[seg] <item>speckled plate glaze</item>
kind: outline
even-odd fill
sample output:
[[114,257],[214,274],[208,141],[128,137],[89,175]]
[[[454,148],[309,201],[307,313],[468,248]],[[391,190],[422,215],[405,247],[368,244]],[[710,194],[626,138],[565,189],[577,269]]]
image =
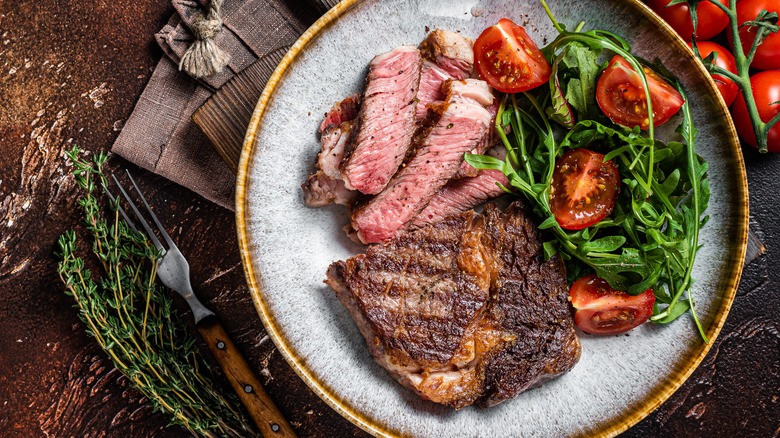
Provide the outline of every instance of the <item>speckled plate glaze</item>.
[[[525,24],[530,34],[541,46],[556,35],[540,5],[534,0],[494,1],[344,0],[309,29],[291,49],[264,90],[248,129],[239,170],[236,209],[240,247],[249,286],[262,321],[284,357],[307,384],[335,410],[365,430],[377,436],[483,436],[488,437],[533,436],[615,435],[633,425],[670,396],[694,370],[710,347],[701,341],[688,317],[663,327],[646,324],[626,335],[600,338],[582,335],[583,351],[581,361],[570,373],[491,409],[466,408],[457,412],[422,400],[395,382],[372,358],[347,311],[323,282],[327,266],[334,260],[348,258],[362,249],[346,239],[340,229],[348,220],[343,208],[306,209],[299,186],[309,172],[319,147],[316,132],[322,116],[334,102],[361,89],[370,58],[399,45],[420,43],[429,27],[456,30],[473,37],[505,15]],[[635,0],[548,0],[557,20],[571,26],[584,19],[587,28],[608,29],[630,39],[637,54],[649,59],[660,58],[681,80],[689,92],[698,134],[698,152],[709,161],[712,197],[709,222],[702,231],[700,240],[704,245],[695,264],[693,293],[700,317],[711,341],[719,334],[734,296],[744,259],[748,216],[747,194],[744,167],[733,126],[711,80],[681,40],[641,3]],[[670,138],[677,118],[660,129],[660,137]]]

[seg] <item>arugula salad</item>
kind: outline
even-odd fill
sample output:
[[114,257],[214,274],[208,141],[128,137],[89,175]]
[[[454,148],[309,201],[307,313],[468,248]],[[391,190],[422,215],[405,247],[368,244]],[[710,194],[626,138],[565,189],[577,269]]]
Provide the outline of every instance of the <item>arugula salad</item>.
[[[587,333],[610,334],[625,332],[648,320],[658,324],[670,323],[688,312],[706,343],[707,338],[696,314],[691,290],[693,266],[699,246],[699,230],[707,221],[706,210],[710,195],[707,174],[708,165],[696,152],[696,131],[686,93],[677,79],[659,63],[651,63],[632,54],[630,44],[619,35],[599,29],[583,31],[583,22],[571,31],[555,20],[545,2],[541,1],[558,33],[557,38],[540,50],[521,27],[506,19],[485,30],[474,44],[475,66],[483,79],[503,93],[495,127],[507,151],[505,160],[485,155],[468,154],[465,161],[479,169],[498,169],[508,177],[507,192],[524,195],[531,203],[550,239],[544,243],[546,257],[562,257],[566,262],[577,326]],[[655,137],[655,128],[679,112],[678,139],[663,141]]]

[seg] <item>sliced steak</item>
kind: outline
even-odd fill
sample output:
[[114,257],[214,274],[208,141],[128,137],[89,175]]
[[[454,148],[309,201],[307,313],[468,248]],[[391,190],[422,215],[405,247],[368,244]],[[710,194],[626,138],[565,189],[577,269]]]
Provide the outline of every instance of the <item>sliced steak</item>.
[[[471,209],[489,200],[499,197],[505,193],[499,184],[505,187],[509,187],[509,181],[502,172],[495,170],[484,170],[478,172],[477,176],[451,180],[435,194],[428,204],[412,222],[411,228],[418,228],[427,224],[437,222],[449,216]],[[506,158],[506,149],[502,144],[487,151],[486,154],[502,160]]]
[[483,170],[475,177],[469,177],[451,181],[439,190],[424,209],[416,216],[412,223],[412,227],[420,227],[432,223],[438,222],[449,216],[468,210],[484,202],[505,194],[504,190],[497,184],[508,186],[509,182],[504,174],[497,170]]
[[473,58],[472,41],[454,32],[438,29],[429,33],[419,47],[424,58],[421,69],[419,89],[417,95],[416,121],[419,125],[424,122],[427,116],[428,106],[435,102],[444,100],[446,96],[441,87],[447,79],[463,80],[470,77],[473,66]]
[[301,186],[304,193],[304,203],[309,207],[323,207],[334,203],[339,205],[350,206],[354,203],[357,197],[357,192],[346,188],[342,180],[329,177],[324,172],[320,170],[309,176],[307,180]]
[[416,97],[420,81],[421,53],[416,47],[403,46],[375,57],[370,64],[363,101],[357,119],[355,133],[349,141],[341,167],[342,176],[346,187],[367,194],[375,194],[381,192],[401,164],[411,144],[415,128]]
[[443,186],[459,168],[465,153],[475,148],[482,140],[490,126],[491,115],[485,108],[493,103],[493,96],[485,81],[470,79],[464,81],[446,81],[447,100],[431,110],[438,116],[438,121],[423,133],[412,155],[393,178],[384,191],[353,211],[350,223],[363,243],[373,243],[388,240],[404,229],[427,204],[439,188]]
[[[483,154],[500,141],[495,129],[489,129],[486,133],[482,141],[469,153],[476,154]],[[453,179],[457,179],[469,177],[475,177],[481,172],[464,161],[463,161],[459,170],[453,177]],[[495,127],[495,123],[498,109],[498,101],[487,107],[487,108],[491,115],[491,120],[490,125]]]
[[340,164],[343,159],[346,146],[352,135],[359,99],[359,95],[352,95],[333,106],[326,116],[320,127],[321,139],[321,149],[315,165],[318,170],[307,179],[301,186],[304,193],[304,203],[310,207],[321,207],[334,203],[349,206],[353,203],[357,196],[357,192],[347,189],[342,180],[340,170]]
[[568,302],[568,289],[563,265],[558,257],[545,262],[538,230],[519,201],[509,206],[503,214],[495,205],[488,205],[481,216],[470,210],[437,223],[406,233],[386,243],[369,247],[366,253],[331,264],[326,280],[356,322],[374,358],[400,382],[426,399],[456,408],[476,403],[483,406],[492,406],[571,369],[579,359],[581,347],[574,330]]
[[331,125],[324,130],[321,134],[321,152],[318,154],[316,166],[328,176],[335,179],[341,179],[340,164],[343,159],[346,146],[353,132],[355,120],[347,120],[338,125]]
[[357,117],[360,102],[360,98],[359,94],[354,94],[341,101],[336,103],[326,114],[324,119],[320,126],[319,130],[320,134],[324,132],[329,128],[333,126],[340,126],[343,122],[355,120]]
[[437,29],[430,33],[420,45],[420,50],[424,58],[433,62],[453,78],[460,79],[464,79],[472,75],[473,65],[474,61],[473,54],[473,41],[455,32]]

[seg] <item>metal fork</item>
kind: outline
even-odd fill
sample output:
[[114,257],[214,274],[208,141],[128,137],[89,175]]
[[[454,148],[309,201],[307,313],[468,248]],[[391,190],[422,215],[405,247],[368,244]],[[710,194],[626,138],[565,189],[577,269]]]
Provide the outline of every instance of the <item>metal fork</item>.
[[[162,283],[169,288],[179,293],[187,302],[192,310],[196,326],[206,342],[210,350],[254,422],[264,436],[295,437],[295,433],[268,395],[245,359],[234,344],[213,312],[204,306],[195,295],[190,282],[189,265],[152,210],[131,175],[127,170],[127,175],[135,190],[155,224],[157,229],[167,244],[167,249],[163,245],[117,178],[111,175],[123,197],[129,205],[148,236],[162,256],[158,262],[157,274]],[[120,213],[131,228],[138,231],[134,224],[120,206]],[[104,189],[112,202],[116,199],[104,185]]]

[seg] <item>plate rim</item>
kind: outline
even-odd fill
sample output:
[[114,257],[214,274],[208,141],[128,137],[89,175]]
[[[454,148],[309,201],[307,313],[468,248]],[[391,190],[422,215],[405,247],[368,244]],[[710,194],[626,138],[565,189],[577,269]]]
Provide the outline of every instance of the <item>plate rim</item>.
[[[240,254],[249,291],[259,316],[268,334],[284,358],[296,373],[318,397],[347,420],[374,436],[398,437],[402,435],[376,420],[368,417],[342,399],[333,389],[321,382],[296,354],[283,335],[272,313],[262,298],[262,293],[249,245],[247,230],[247,197],[249,169],[255,150],[255,143],[265,110],[278,85],[292,64],[312,40],[354,6],[366,0],[342,0],[307,29],[291,47],[275,70],[265,86],[252,114],[243,143],[236,182],[235,213]],[[700,62],[693,62],[700,76],[704,77],[710,94],[717,97],[719,117],[725,117],[727,140],[730,146],[730,151],[736,162],[738,209],[738,237],[736,257],[732,259],[727,281],[716,313],[706,333],[710,343],[700,342],[663,381],[632,407],[629,412],[583,431],[582,435],[614,436],[626,430],[647,416],[671,396],[690,376],[707,354],[720,333],[734,300],[740,280],[746,252],[749,220],[749,201],[745,165],[736,130],[725,103],[717,90],[715,83]],[[659,28],[688,59],[696,61],[692,51],[673,29],[640,0],[623,0],[654,25]]]

